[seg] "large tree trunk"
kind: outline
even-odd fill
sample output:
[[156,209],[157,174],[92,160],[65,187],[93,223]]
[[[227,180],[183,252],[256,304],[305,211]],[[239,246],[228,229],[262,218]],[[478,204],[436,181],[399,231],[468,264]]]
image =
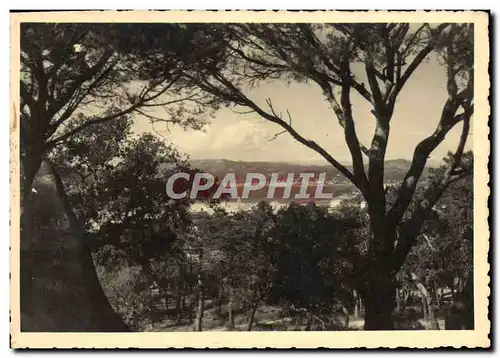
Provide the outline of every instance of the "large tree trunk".
[[365,299],[365,305],[366,309],[365,316],[365,330],[394,330],[393,319],[393,303],[391,300],[387,300],[379,294],[374,294],[370,297]]
[[368,212],[370,220],[370,228],[373,236],[368,248],[368,256],[364,262],[360,280],[361,285],[359,291],[363,298],[365,309],[365,330],[394,330],[394,324],[393,316],[395,305],[396,293],[395,274],[392,254],[396,236],[397,222],[388,222],[385,213],[386,209],[385,196],[383,185],[383,154],[380,162],[370,162],[370,176],[377,180],[372,185],[373,196],[367,199],[368,203]]
[[367,279],[366,285],[363,290],[363,297],[365,309],[365,330],[394,330],[393,314],[395,303],[395,294],[396,288],[393,282],[392,276],[389,273],[381,271],[374,271],[371,275],[367,275],[366,281]]
[[29,204],[32,192],[33,183],[37,172],[39,168],[39,164],[38,167],[31,169],[25,174],[24,179],[23,181],[22,179],[21,196],[21,214],[24,213],[24,212],[26,208]]
[[113,331],[120,332],[129,330],[122,320],[116,313],[111,306],[103,290],[96,272],[95,265],[92,257],[89,240],[85,236],[84,232],[73,210],[64,188],[62,181],[55,168],[49,164],[52,170],[56,183],[57,190],[65,208],[70,224],[71,230],[78,239],[80,243],[80,261],[82,265],[82,273],[85,286],[87,290],[88,297],[91,303],[93,330],[98,332],[101,331]]
[[82,271],[84,283],[87,290],[89,300],[91,304],[91,320],[93,328],[89,329],[89,331],[103,332],[126,332],[130,330],[111,306],[103,290],[96,272],[95,267],[90,248],[88,247],[83,247],[81,253]]
[[[44,242],[37,243],[32,235],[35,228],[33,226],[35,219],[32,214],[33,211],[31,197],[33,184],[37,173],[41,164],[41,157],[36,165],[35,160],[28,160],[29,156],[21,155],[20,180],[20,299],[21,321],[21,331],[36,331],[40,330],[55,329],[57,324],[56,322],[52,325],[42,321],[39,316],[40,302],[40,298],[36,301],[32,298],[37,295],[37,274],[44,271],[39,269],[44,265],[41,261],[50,255],[39,255],[43,252],[48,251]],[[47,287],[47,275],[44,275],[45,279],[41,286],[43,286],[44,299],[48,296]],[[47,262],[47,266],[51,264]],[[55,321],[51,316],[51,320]]]
[[27,147],[21,157],[21,212],[23,212],[30,199],[32,191],[33,183],[38,172],[42,164],[42,154],[44,152],[40,149]]
[[[52,238],[53,242],[43,242],[45,251],[38,253],[45,257],[49,254],[53,254],[52,249],[61,252],[58,256],[59,266],[41,266],[37,267],[38,261],[34,261],[33,274],[38,281],[43,274],[47,284],[51,284],[52,297],[38,297],[39,303],[32,311],[33,316],[27,322],[23,322],[22,331],[66,331],[103,332],[120,332],[129,331],[129,329],[113,309],[104,293],[97,275],[88,240],[74,212],[61,179],[55,168],[49,165],[54,180],[58,195],[62,203],[69,222],[71,237],[67,237],[58,244],[57,238]],[[25,289],[22,295],[30,294]],[[34,247],[34,250],[43,249]],[[36,289],[36,286],[29,289]]]

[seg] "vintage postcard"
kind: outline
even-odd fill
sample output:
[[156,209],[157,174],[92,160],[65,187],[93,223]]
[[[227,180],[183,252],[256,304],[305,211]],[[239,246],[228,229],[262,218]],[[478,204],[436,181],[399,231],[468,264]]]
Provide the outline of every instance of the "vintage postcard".
[[490,288],[488,205],[489,190],[489,13],[477,11],[388,12],[186,11],[75,12],[11,13],[11,347],[16,348],[304,348],[489,347],[491,323],[488,319]]

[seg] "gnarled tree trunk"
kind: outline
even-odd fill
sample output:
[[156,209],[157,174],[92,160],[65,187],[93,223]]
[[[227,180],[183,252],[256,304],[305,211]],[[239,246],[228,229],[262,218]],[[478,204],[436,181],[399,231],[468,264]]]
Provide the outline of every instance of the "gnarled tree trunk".
[[366,309],[365,316],[365,330],[394,330],[393,319],[393,301],[386,299],[388,293],[377,292],[373,292],[369,297],[365,298],[365,305]]
[[366,282],[362,292],[365,309],[365,313],[364,317],[365,321],[365,330],[394,330],[393,313],[395,302],[396,288],[394,284],[392,275],[384,269],[375,269],[365,278]]
[[80,260],[82,267],[82,273],[83,279],[91,305],[91,324],[90,331],[114,331],[118,332],[125,331],[129,331],[129,329],[111,306],[103,290],[96,272],[94,263],[91,252],[89,240],[85,237],[85,233],[78,220],[74,212],[61,179],[57,172],[56,168],[49,163],[53,175],[55,180],[57,190],[63,204],[70,223],[71,230],[78,239],[80,245],[79,250]]
[[[111,306],[102,288],[96,272],[88,240],[74,212],[61,179],[55,168],[49,165],[56,189],[57,195],[62,203],[69,222],[70,235],[66,236],[61,232],[61,238],[53,237],[46,241],[42,238],[38,244],[31,243],[25,250],[32,256],[38,254],[42,259],[54,256],[50,261],[36,260],[31,263],[31,273],[34,284],[30,286],[26,285],[22,289],[21,296],[34,295],[38,301],[35,307],[27,306],[20,308],[25,318],[22,322],[22,331],[112,332],[124,332],[130,330]],[[42,277],[45,287],[50,286],[48,295],[41,295],[37,288]],[[21,240],[25,240],[28,233],[24,233]],[[27,266],[23,263],[21,270],[26,270]],[[58,263],[56,267],[54,254],[56,254]]]
[[23,143],[24,149],[24,153],[21,153],[21,171],[21,213],[30,199],[34,180],[42,164],[43,145],[39,144],[34,146],[30,146]]

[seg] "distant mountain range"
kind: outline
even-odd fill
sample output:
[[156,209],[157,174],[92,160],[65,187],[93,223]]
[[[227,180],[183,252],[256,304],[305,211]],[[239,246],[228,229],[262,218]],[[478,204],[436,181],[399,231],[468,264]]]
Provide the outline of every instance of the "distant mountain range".
[[[323,165],[315,164],[277,162],[256,162],[238,161],[222,159],[194,159],[190,161],[192,167],[212,174],[221,179],[227,173],[235,173],[237,178],[245,178],[247,173],[261,173],[267,176],[273,173],[279,173],[285,176],[289,173],[326,173],[327,180],[332,180],[336,183],[343,184],[348,182],[339,171],[332,166],[327,164]],[[394,183],[402,180],[410,167],[411,162],[405,159],[395,159],[385,161],[385,181],[388,183]],[[423,172],[423,179],[428,175],[428,168]],[[345,166],[352,171],[350,164]]]

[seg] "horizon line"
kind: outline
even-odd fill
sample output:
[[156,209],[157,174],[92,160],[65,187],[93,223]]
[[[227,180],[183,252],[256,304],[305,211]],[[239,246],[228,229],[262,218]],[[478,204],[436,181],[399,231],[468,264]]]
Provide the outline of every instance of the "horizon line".
[[[222,160],[234,162],[259,163],[272,163],[295,164],[304,164],[326,166],[332,165],[325,160],[324,161],[320,160],[313,160],[309,161],[303,160],[299,160],[294,162],[285,160],[250,160],[234,159],[222,158],[224,157],[216,158],[191,158],[191,157],[187,160],[192,161],[211,161]],[[403,160],[411,163],[413,159],[399,158],[391,158],[389,159],[385,159],[384,163],[385,162]],[[440,162],[443,160],[437,160],[433,158],[430,158],[427,160],[427,164]],[[352,162],[348,162],[340,161],[339,163],[345,166],[352,166]],[[368,161],[364,164],[367,165]]]

